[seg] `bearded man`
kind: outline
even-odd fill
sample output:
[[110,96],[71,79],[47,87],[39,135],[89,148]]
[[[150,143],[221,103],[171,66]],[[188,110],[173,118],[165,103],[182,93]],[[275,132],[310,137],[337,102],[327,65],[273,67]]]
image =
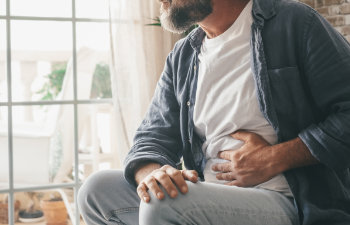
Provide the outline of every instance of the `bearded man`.
[[[125,161],[125,171],[104,171],[91,176],[82,187],[79,193],[79,204],[86,224],[147,224],[151,225],[182,224],[293,225],[350,224],[350,47],[348,42],[325,21],[316,11],[298,2],[286,0],[163,0],[161,22],[166,29],[180,34],[196,23],[200,26],[177,43],[168,57],[149,110],[136,133],[133,146]],[[182,157],[188,170],[180,169]]]

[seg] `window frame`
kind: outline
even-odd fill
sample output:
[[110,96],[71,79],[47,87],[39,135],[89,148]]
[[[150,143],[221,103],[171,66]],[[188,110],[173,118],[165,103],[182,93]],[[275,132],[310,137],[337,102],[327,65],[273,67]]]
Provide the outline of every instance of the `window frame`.
[[[15,220],[14,197],[15,193],[42,190],[52,190],[60,188],[74,188],[75,221],[70,221],[76,225],[80,224],[80,215],[77,203],[77,194],[81,184],[79,180],[79,164],[78,145],[79,141],[78,132],[78,106],[84,104],[113,104],[113,99],[102,99],[78,100],[77,85],[77,33],[77,23],[82,22],[107,23],[112,23],[111,19],[89,18],[76,18],[76,0],[71,0],[72,8],[72,17],[47,17],[25,16],[11,16],[10,11],[10,0],[6,0],[6,16],[0,15],[0,20],[5,21],[6,27],[6,40],[7,90],[7,102],[0,102],[0,107],[7,107],[8,133],[8,157],[9,165],[8,172],[9,186],[5,189],[0,189],[0,194],[8,194],[8,216],[10,225],[15,225]],[[12,97],[12,85],[11,52],[11,22],[16,20],[25,21],[66,21],[72,23],[72,39],[73,87],[73,100],[55,101],[27,101],[13,102]],[[13,142],[13,115],[12,111],[13,106],[32,106],[34,105],[72,105],[74,113],[74,172],[74,182],[70,183],[53,184],[16,188],[14,187]],[[116,21],[119,23],[123,21]]]

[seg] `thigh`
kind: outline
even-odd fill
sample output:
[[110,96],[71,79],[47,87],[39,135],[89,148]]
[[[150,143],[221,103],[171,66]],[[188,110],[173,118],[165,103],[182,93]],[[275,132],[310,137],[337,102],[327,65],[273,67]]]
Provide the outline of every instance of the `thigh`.
[[108,170],[95,173],[86,180],[79,191],[78,199],[81,212],[87,224],[130,224],[134,225],[138,223],[139,206],[140,202],[138,195],[137,197],[136,189],[127,183],[123,176],[123,172],[119,170]]
[[186,195],[180,194],[176,199],[172,199],[168,196],[162,202],[152,197],[151,204],[141,203],[140,214],[140,224],[192,224],[211,225],[216,224],[225,225],[223,224],[238,225],[244,224],[255,225],[271,224],[278,225],[294,225],[298,224],[298,217],[297,212],[291,200],[279,193],[263,189],[249,188],[242,188],[217,184],[204,183],[199,183],[195,184],[188,182],[189,187],[189,191]]

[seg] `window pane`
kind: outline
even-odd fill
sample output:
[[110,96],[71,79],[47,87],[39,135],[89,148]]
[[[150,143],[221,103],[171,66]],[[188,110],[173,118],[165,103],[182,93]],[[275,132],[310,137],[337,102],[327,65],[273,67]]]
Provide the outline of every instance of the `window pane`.
[[112,97],[110,73],[108,64],[110,60],[108,59],[109,55],[109,29],[107,23],[98,23],[87,22],[83,23],[77,23],[77,67],[78,95],[78,99],[89,99],[110,98]]
[[72,5],[71,0],[11,0],[11,15],[22,16],[26,16],[47,17],[71,17],[72,15]]
[[72,105],[52,105],[48,106],[13,106],[13,134],[14,156],[14,179],[16,187],[29,186],[33,186],[55,182],[60,183],[68,180],[72,180],[72,167],[74,160],[74,122],[73,118],[74,114]]
[[70,22],[25,21],[12,21],[11,37],[12,39],[12,79],[13,89],[16,88],[12,95],[14,101],[27,101],[50,100],[69,100],[73,99],[73,77],[72,73],[73,69],[72,63],[72,26]]
[[5,15],[6,13],[6,0],[0,0],[0,15]]
[[76,13],[77,17],[84,18],[102,18],[107,19],[109,16],[109,5],[108,0],[76,0]]
[[79,119],[79,124],[83,125],[79,127],[79,172],[80,170],[79,179],[84,180],[93,172],[105,169],[117,168],[121,168],[121,156],[117,151],[116,143],[117,137],[117,128],[115,118],[115,111],[112,104],[87,104],[85,105],[79,105],[78,111]]
[[7,101],[7,67],[6,48],[6,24],[4,20],[0,20],[0,102],[4,102]]
[[9,173],[8,166],[9,168],[8,159],[8,112],[7,107],[0,107],[0,190],[9,188]]
[[70,218],[69,214],[74,215],[75,212],[74,207],[74,193],[73,188],[62,188],[55,190],[37,190],[26,192],[20,192],[15,194],[15,199],[17,203],[21,206],[18,211],[17,221],[21,221],[24,223],[17,223],[20,224],[25,224],[23,220],[27,217],[31,216],[36,220],[33,224],[39,225],[44,224],[73,224]]

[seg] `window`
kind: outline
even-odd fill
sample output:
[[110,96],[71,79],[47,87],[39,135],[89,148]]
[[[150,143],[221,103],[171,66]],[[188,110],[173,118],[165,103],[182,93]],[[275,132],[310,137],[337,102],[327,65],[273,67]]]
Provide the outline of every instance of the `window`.
[[108,0],[0,0],[0,223],[18,224],[19,203],[27,202],[29,211],[41,210],[45,212],[44,200],[61,198],[68,218],[72,224],[82,224],[75,199],[80,185],[87,176],[97,170],[114,167],[116,154],[113,154],[116,133],[112,125],[114,116],[109,65],[109,31]]
[[6,13],[6,0],[0,0],[0,15],[5,15]]

